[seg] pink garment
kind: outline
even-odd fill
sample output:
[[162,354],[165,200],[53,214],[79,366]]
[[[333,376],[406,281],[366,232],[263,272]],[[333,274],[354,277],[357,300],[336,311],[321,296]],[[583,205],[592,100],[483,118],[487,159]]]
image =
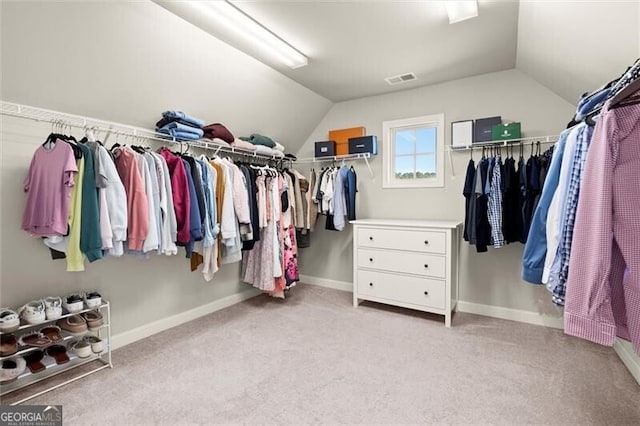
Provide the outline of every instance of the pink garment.
[[613,345],[616,335],[633,341],[636,352],[640,353],[640,251],[637,246],[640,233],[640,121],[640,104],[609,110],[606,105],[596,125],[587,156],[576,217],[566,293],[565,316],[565,333],[605,345]]
[[142,251],[144,239],[146,238],[149,226],[148,209],[148,202],[144,187],[144,183],[138,169],[135,153],[125,148],[116,150],[116,168],[124,186],[127,198],[128,240],[128,247],[132,250]]
[[186,244],[191,240],[190,227],[190,195],[188,181],[183,163],[180,157],[175,155],[165,148],[163,148],[158,152],[165,160],[169,170],[171,181],[172,195],[177,224],[177,243]]
[[23,214],[22,229],[34,235],[41,236],[66,235],[68,231],[69,209],[71,198],[71,189],[74,184],[74,175],[78,170],[72,148],[65,142],[57,139],[52,149],[46,149],[41,145],[34,153],[27,176],[24,182],[24,191],[28,193],[27,202]]

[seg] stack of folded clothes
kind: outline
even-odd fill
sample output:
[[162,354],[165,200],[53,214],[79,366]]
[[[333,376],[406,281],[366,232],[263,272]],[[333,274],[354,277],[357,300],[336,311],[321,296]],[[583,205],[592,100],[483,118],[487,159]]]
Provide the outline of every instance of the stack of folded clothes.
[[266,155],[270,155],[282,158],[284,156],[284,152],[285,148],[280,144],[272,139],[266,136],[254,133],[249,137],[240,137],[240,140],[250,143],[255,146],[256,152]]
[[233,143],[235,139],[231,132],[222,124],[218,123],[215,123],[204,126],[202,130],[204,131],[204,137],[213,139],[217,139],[225,142],[229,144]]
[[158,133],[172,137],[176,139],[187,140],[196,140],[202,138],[204,134],[202,128],[204,125],[204,121],[200,119],[192,117],[181,111],[172,110],[163,112],[163,118],[156,123]]

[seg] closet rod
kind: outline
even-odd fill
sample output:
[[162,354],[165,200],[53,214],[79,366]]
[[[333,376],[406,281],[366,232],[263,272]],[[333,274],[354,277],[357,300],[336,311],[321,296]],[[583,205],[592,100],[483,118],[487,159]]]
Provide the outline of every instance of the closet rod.
[[1,115],[12,116],[29,119],[39,122],[47,122],[53,125],[58,124],[63,126],[103,132],[105,133],[104,143],[111,133],[129,138],[151,140],[163,143],[186,145],[190,147],[216,151],[216,154],[221,151],[226,153],[245,156],[263,160],[269,160],[292,161],[292,159],[279,157],[274,155],[270,156],[243,149],[204,140],[188,141],[177,139],[173,137],[164,137],[155,131],[134,126],[50,110],[25,105],[1,101]]
[[364,160],[367,166],[370,175],[372,179],[374,179],[374,175],[373,171],[369,162],[369,158],[371,158],[371,153],[358,153],[356,154],[352,154],[340,155],[324,157],[316,157],[298,158],[295,162],[299,164],[304,163],[333,162],[341,160],[343,161],[349,161]]
[[507,140],[503,140],[480,142],[457,147],[448,146],[446,150],[453,151],[466,151],[483,147],[489,147],[516,146],[521,144],[526,145],[526,144],[540,142],[540,144],[552,144],[558,141],[559,135],[550,135],[546,136],[529,137]]

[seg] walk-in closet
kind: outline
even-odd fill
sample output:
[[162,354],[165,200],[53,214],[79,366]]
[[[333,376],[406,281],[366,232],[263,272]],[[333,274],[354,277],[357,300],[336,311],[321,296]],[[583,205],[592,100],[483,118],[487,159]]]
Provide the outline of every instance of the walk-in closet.
[[640,425],[640,1],[247,1],[8,1],[0,1],[0,423],[9,425],[304,424],[523,424]]

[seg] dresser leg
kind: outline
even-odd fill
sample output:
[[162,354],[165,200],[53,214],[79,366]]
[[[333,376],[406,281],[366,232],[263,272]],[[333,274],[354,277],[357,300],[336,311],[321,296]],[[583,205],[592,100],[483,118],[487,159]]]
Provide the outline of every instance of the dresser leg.
[[359,299],[356,297],[354,297],[353,300],[353,307],[357,308],[359,304]]
[[451,313],[445,315],[445,327],[450,328],[451,328]]

